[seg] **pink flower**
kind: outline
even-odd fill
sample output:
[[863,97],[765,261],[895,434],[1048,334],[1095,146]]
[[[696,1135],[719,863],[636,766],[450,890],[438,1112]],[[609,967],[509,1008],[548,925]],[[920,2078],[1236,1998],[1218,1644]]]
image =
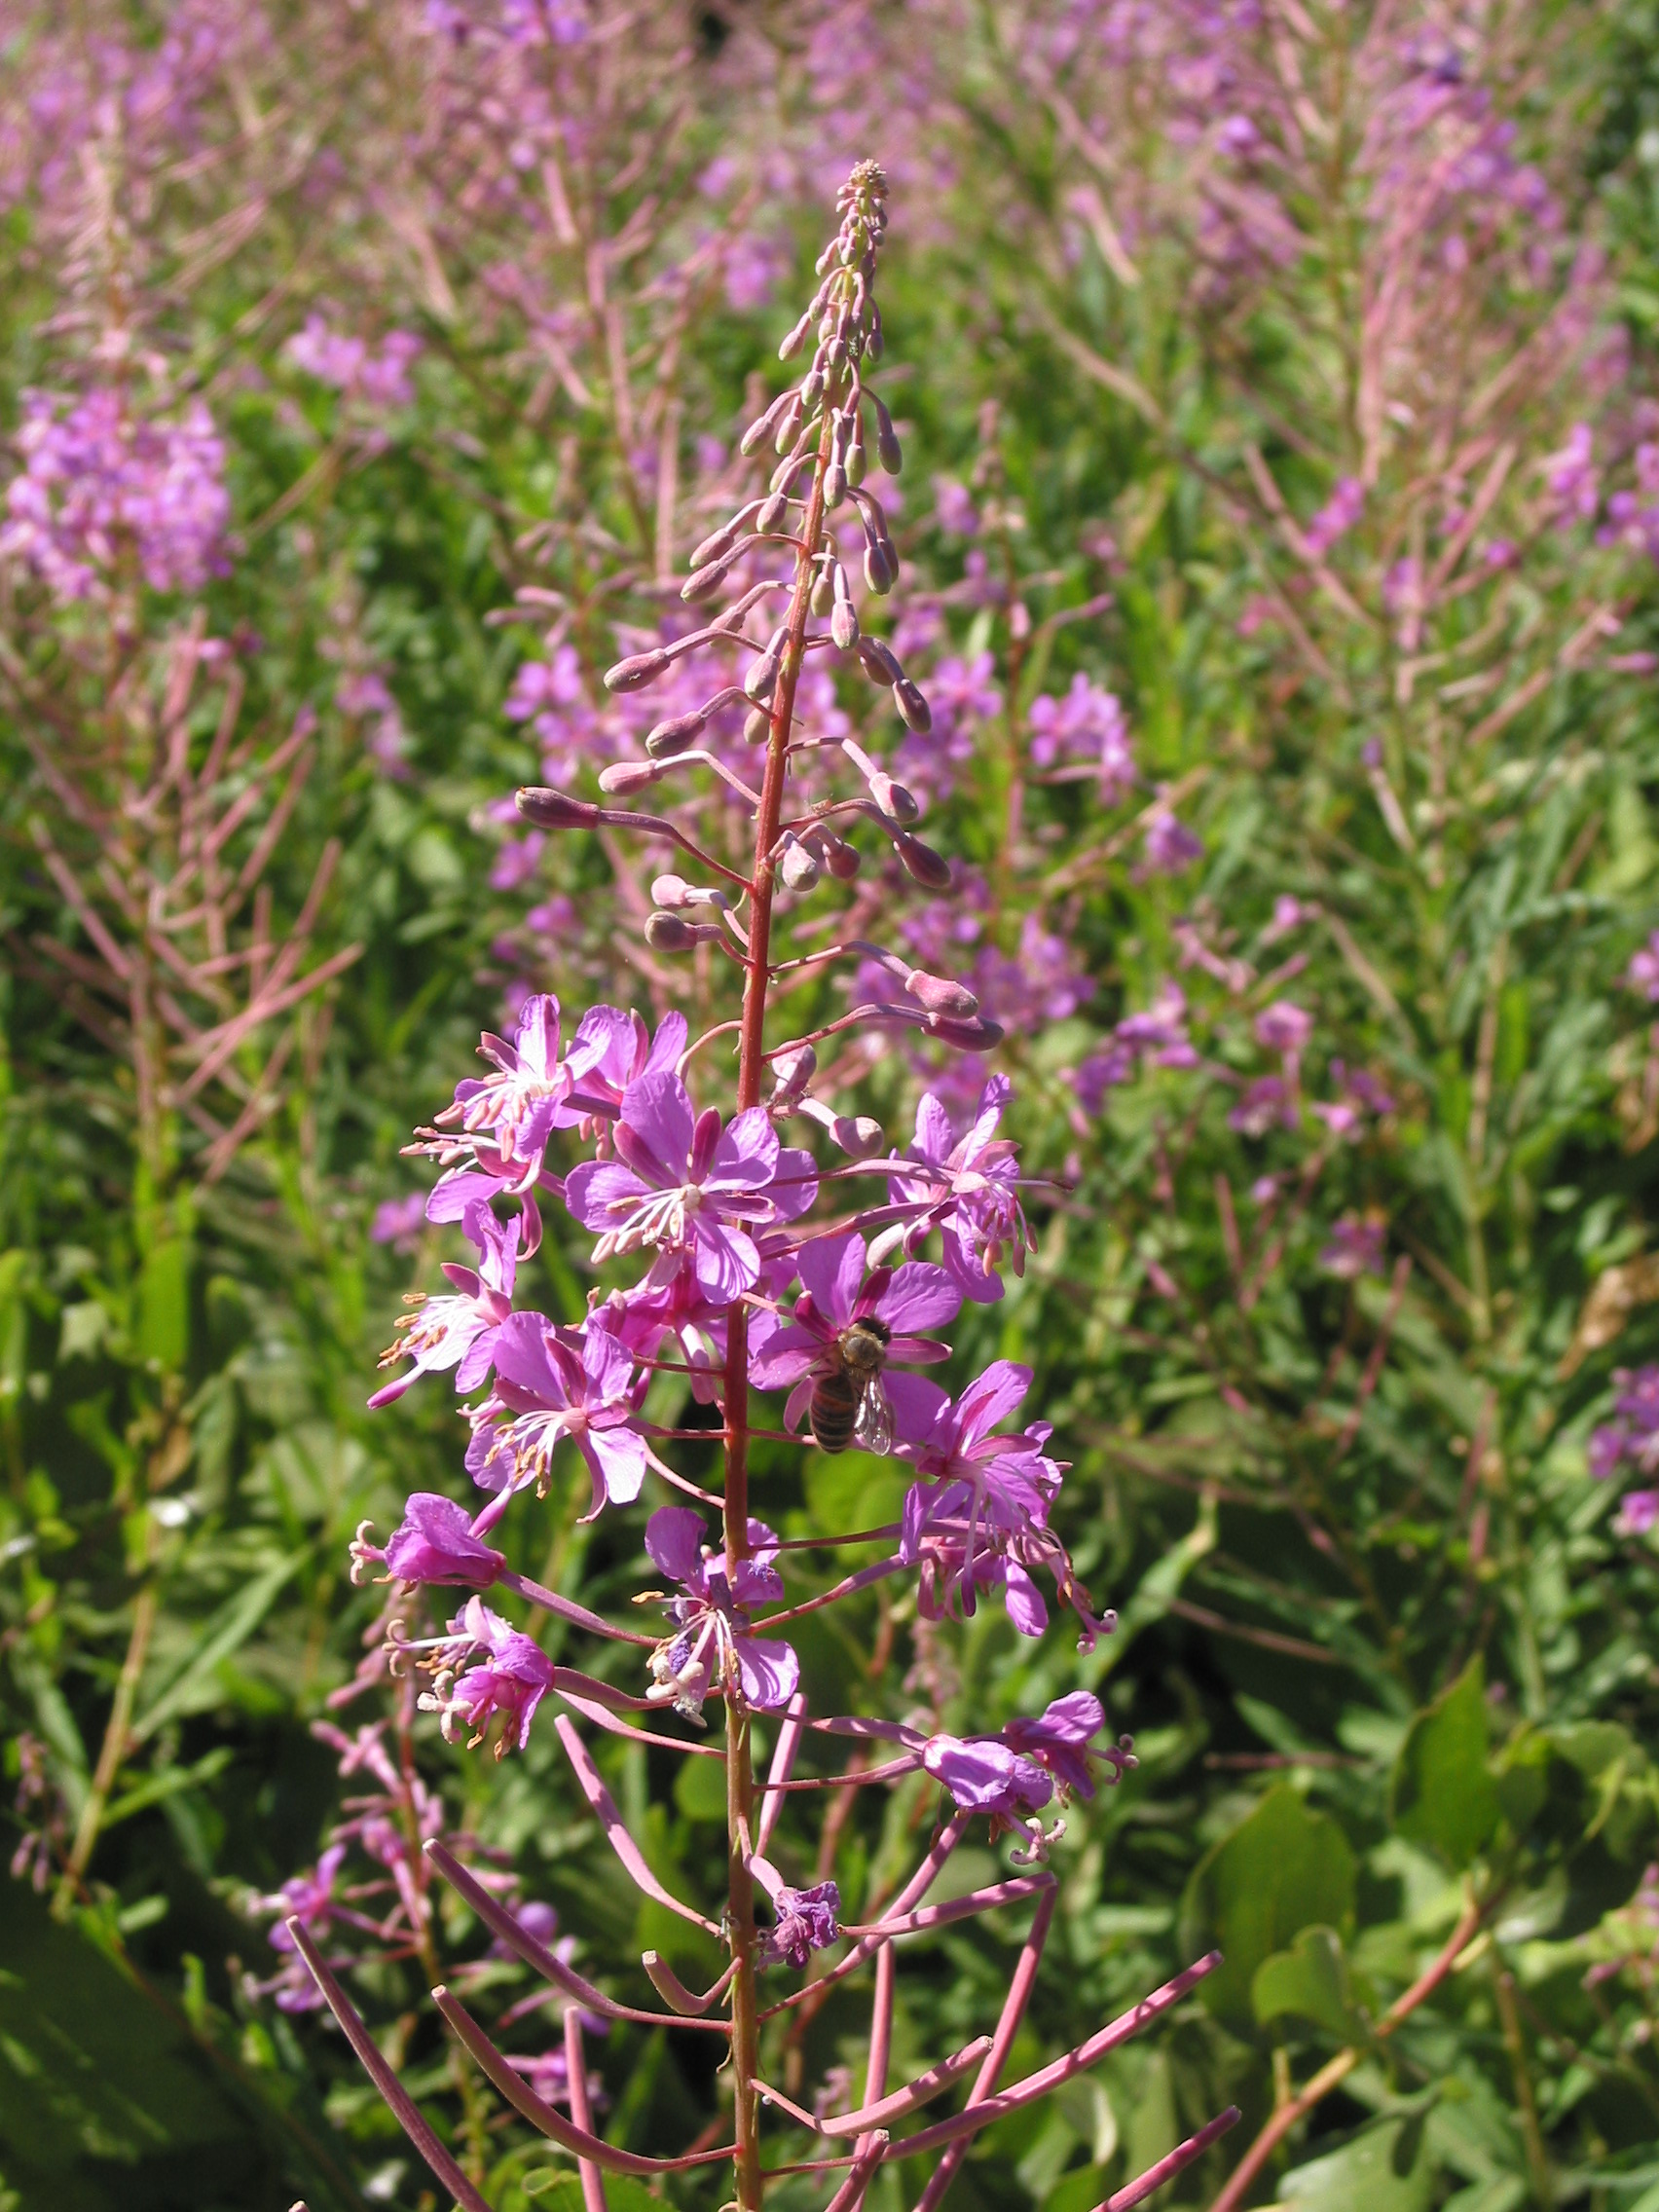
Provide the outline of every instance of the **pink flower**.
[[1297,1055],[1304,1050],[1311,1033],[1311,1016],[1292,1002],[1281,1000],[1272,1003],[1259,1014],[1254,1024],[1256,1039],[1265,1049]]
[[517,1262],[517,1227],[498,1222],[487,1204],[475,1200],[464,1209],[463,1229],[482,1256],[479,1270],[445,1262],[441,1272],[456,1288],[457,1296],[419,1299],[400,1322],[398,1338],[381,1358],[382,1368],[406,1356],[415,1361],[410,1370],[376,1391],[367,1403],[375,1409],[397,1400],[421,1374],[456,1368],[458,1392],[474,1388],[489,1371],[498,1331],[510,1312]]
[[1625,974],[1628,987],[1644,995],[1650,1003],[1659,1004],[1659,930],[1650,935],[1647,943],[1633,955]]
[[504,1556],[481,1540],[470,1518],[459,1504],[441,1493],[414,1493],[407,1499],[403,1520],[383,1550],[367,1541],[368,1522],[361,1525],[350,1548],[353,1582],[361,1582],[365,1567],[372,1562],[385,1563],[388,1578],[412,1585],[458,1585],[479,1591],[492,1586],[506,1564]]
[[837,1338],[855,1320],[873,1316],[888,1328],[887,1361],[897,1365],[938,1361],[949,1356],[949,1346],[918,1333],[946,1324],[961,1310],[962,1291],[945,1269],[924,1262],[908,1262],[894,1270],[883,1266],[868,1272],[866,1241],[855,1234],[814,1238],[801,1246],[795,1258],[803,1290],[787,1324],[766,1326],[765,1318],[757,1315],[751,1331],[751,1381],[757,1389],[792,1388],[784,1419],[792,1428],[806,1417],[816,1378],[828,1369]]
[[1042,1421],[1011,1435],[997,1426],[1022,1401],[1033,1380],[1030,1369],[999,1359],[953,1401],[935,1384],[918,1377],[898,1374],[889,1381],[901,1455],[914,1462],[922,1478],[906,1494],[899,1558],[920,1569],[919,1604],[925,1618],[974,1613],[979,1588],[1002,1588],[1010,1620],[1019,1633],[1037,1637],[1047,1625],[1048,1610],[1029,1569],[1039,1564],[1053,1574],[1061,1597],[1078,1612],[1088,1647],[1111,1624],[1094,1619],[1087,1593],[1078,1585],[1066,1550],[1048,1528],[1050,1509],[1060,1489],[1063,1468],[1043,1451],[1051,1429]]
[[575,1445],[592,1476],[591,1520],[608,1503],[629,1503],[640,1494],[649,1457],[645,1440],[634,1428],[649,1376],[635,1377],[633,1356],[599,1320],[591,1316],[580,1331],[557,1327],[537,1312],[518,1310],[502,1324],[496,1345],[496,1384],[492,1396],[472,1414],[474,1432],[466,1454],[466,1467],[479,1487],[498,1493],[498,1504],[479,1518],[492,1527],[515,1493],[533,1484],[544,1492],[554,1450],[566,1438]]
[[1035,1245],[1019,1203],[1014,1143],[996,1134],[1012,1088],[1006,1077],[994,1076],[984,1086],[974,1122],[963,1138],[955,1141],[948,1116],[936,1094],[924,1093],[918,1105],[913,1143],[889,1177],[891,1190],[910,1218],[907,1226],[877,1238],[876,1251],[893,1241],[912,1249],[935,1225],[941,1233],[945,1267],[970,1300],[987,1304],[1001,1299],[1004,1288],[997,1271],[1006,1248],[1016,1274],[1022,1273],[1025,1253]]
[[658,1252],[647,1280],[658,1288],[688,1263],[709,1297],[727,1303],[755,1285],[759,1273],[758,1254],[749,1231],[755,1225],[793,1219],[810,1206],[816,1194],[816,1172],[809,1153],[781,1147],[765,1109],[756,1107],[737,1116],[726,1128],[714,1108],[696,1117],[685,1086],[677,1075],[652,1073],[628,1085],[614,1132],[617,1161],[583,1162],[567,1178],[566,1198],[572,1216],[599,1235],[595,1262],[652,1245]]
[[682,1586],[683,1596],[668,1601],[668,1611],[679,1627],[652,1654],[653,1693],[694,1719],[712,1691],[759,1711],[777,1711],[788,1705],[799,1683],[798,1660],[788,1643],[755,1638],[750,1627],[750,1608],[757,1604],[782,1601],[785,1585],[775,1566],[777,1540],[771,1529],[752,1518],[748,1525],[750,1554],[728,1578],[723,1553],[704,1546],[705,1524],[691,1508],[663,1507],[652,1514],[646,1526],[645,1547],[660,1570]]
[[[494,1719],[502,1721],[494,1751],[498,1760],[510,1748],[525,1749],[535,1712],[554,1679],[554,1667],[531,1638],[511,1628],[474,1595],[451,1624],[450,1635],[434,1647],[436,1672],[432,1690],[420,1698],[421,1710],[437,1711],[446,1740],[453,1742],[466,1729],[468,1749],[484,1741]],[[454,1671],[476,1653],[480,1660],[458,1677]]]

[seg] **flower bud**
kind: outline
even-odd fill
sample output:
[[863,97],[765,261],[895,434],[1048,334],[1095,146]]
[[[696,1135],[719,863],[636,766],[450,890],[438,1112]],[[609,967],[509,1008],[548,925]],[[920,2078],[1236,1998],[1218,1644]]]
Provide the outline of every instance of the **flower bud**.
[[644,687],[660,676],[670,665],[670,655],[659,647],[625,658],[607,670],[603,679],[606,688],[613,693],[630,691]]
[[917,969],[909,972],[905,978],[904,988],[929,1014],[971,1021],[978,1014],[978,1002],[976,995],[961,982]]
[[831,1139],[852,1159],[858,1161],[868,1159],[885,1147],[886,1137],[880,1123],[867,1116],[850,1117],[836,1116],[830,1125]]
[[811,1045],[802,1045],[779,1053],[772,1062],[774,1081],[772,1104],[786,1098],[798,1098],[817,1070],[817,1056]]
[[682,752],[705,731],[708,717],[700,710],[694,710],[667,719],[653,726],[645,739],[645,752],[654,759],[667,759]]
[[824,501],[826,512],[841,504],[847,494],[847,475],[844,462],[838,456],[831,459],[826,469],[824,480]]
[[861,864],[858,850],[849,843],[827,832],[822,832],[817,840],[825,865],[833,879],[844,882],[853,880],[859,873]]
[[812,321],[812,311],[808,310],[792,328],[779,346],[779,359],[788,361],[799,351]]
[[919,819],[922,811],[919,801],[907,788],[896,782],[884,772],[878,772],[869,779],[870,793],[878,808],[891,819],[901,824],[909,824]]
[[695,570],[728,552],[739,537],[747,521],[754,511],[755,502],[751,503],[703,540],[689,556],[688,567]]
[[879,542],[872,541],[866,544],[864,554],[864,573],[868,590],[880,597],[890,592],[896,579],[896,570],[885,549]]
[[774,449],[780,456],[788,453],[798,431],[804,411],[799,391],[793,391],[787,395],[787,403],[778,419],[774,439]]
[[750,744],[758,744],[766,741],[770,733],[771,719],[769,711],[765,707],[756,706],[751,708],[746,716],[743,735]]
[[683,602],[691,603],[711,596],[720,585],[729,571],[742,556],[745,549],[740,543],[696,569],[681,587],[681,596]]
[[872,363],[879,362],[883,353],[884,346],[881,312],[879,305],[874,305],[872,309],[871,325],[866,347],[867,357]]
[[867,472],[867,455],[864,437],[862,412],[854,414],[852,433],[846,452],[846,475],[848,484],[855,488],[862,485]]
[[822,363],[816,361],[800,387],[803,407],[808,410],[816,409],[824,398],[826,387],[826,375]]
[[901,473],[903,461],[902,449],[889,411],[881,399],[872,394],[877,424],[877,452],[882,468],[890,475],[897,476]]
[[809,601],[810,611],[817,616],[828,614],[834,603],[833,563],[827,561],[815,571]]
[[857,643],[860,634],[856,612],[849,598],[837,597],[834,601],[830,616],[830,637],[835,646],[844,652]]
[[798,892],[811,889],[818,882],[820,871],[818,862],[808,847],[793,834],[786,837],[777,871],[786,889]]
[[761,505],[756,519],[756,532],[768,534],[776,531],[786,518],[789,502],[787,495],[782,490],[773,492]]
[[901,863],[912,879],[929,889],[943,891],[950,888],[952,878],[949,863],[938,852],[905,830],[899,830],[893,839]]
[[528,787],[518,790],[515,802],[519,816],[536,827],[544,829],[584,829],[599,826],[605,811],[597,805],[568,795],[554,789],[543,787]]
[[796,394],[787,390],[775,398],[765,412],[749,425],[740,441],[739,452],[746,456],[753,454],[774,430],[780,416],[791,400],[796,398]]
[[751,664],[744,678],[743,688],[748,696],[759,704],[768,703],[777,682],[788,638],[787,626],[780,626],[774,633],[766,647]]
[[681,876],[672,873],[659,876],[652,881],[651,897],[659,908],[680,909],[694,907],[711,907],[720,910],[729,910],[730,901],[722,889],[694,886]]
[[903,680],[903,670],[889,646],[882,640],[865,634],[858,641],[859,657],[866,674],[874,682],[892,685]]
[[703,933],[674,912],[653,911],[646,919],[644,932],[645,941],[654,951],[677,952],[689,950],[699,941]]
[[978,1017],[969,1020],[960,1020],[947,1016],[929,1016],[926,1025],[928,1032],[952,1049],[976,1052],[991,1051],[1002,1042],[1005,1032],[999,1023]]
[[893,684],[893,695],[901,717],[911,731],[920,735],[930,734],[932,727],[931,711],[925,698],[917,686],[906,677],[902,677]]
[[669,772],[670,762],[654,760],[641,761],[624,760],[608,764],[600,774],[598,780],[602,791],[612,796],[628,796],[649,788]]

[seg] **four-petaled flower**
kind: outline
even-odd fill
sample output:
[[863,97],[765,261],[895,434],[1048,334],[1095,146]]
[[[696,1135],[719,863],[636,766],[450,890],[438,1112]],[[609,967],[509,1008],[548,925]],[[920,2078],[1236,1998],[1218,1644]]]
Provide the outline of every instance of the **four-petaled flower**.
[[1018,1406],[1033,1381],[1030,1369],[997,1360],[954,1401],[935,1384],[913,1376],[895,1376],[890,1386],[901,1455],[913,1460],[924,1479],[910,1488],[903,1511],[900,1559],[919,1569],[918,1603],[925,1618],[974,1613],[977,1590],[1001,1587],[1012,1625],[1024,1635],[1039,1636],[1047,1626],[1049,1612],[1028,1568],[1040,1563],[1053,1574],[1059,1594],[1079,1616],[1087,1648],[1114,1625],[1112,1615],[1096,1618],[1063,1546],[1048,1526],[1050,1509],[1060,1489],[1063,1467],[1043,1452],[1051,1428],[1040,1421],[1015,1434],[998,1432],[996,1425]]
[[970,1300],[987,1304],[1003,1297],[1003,1284],[997,1272],[1005,1250],[1016,1274],[1022,1274],[1026,1251],[1036,1247],[1019,1202],[1014,1142],[995,1133],[1012,1088],[1006,1077],[994,1076],[983,1087],[974,1123],[960,1141],[956,1140],[944,1106],[934,1092],[924,1093],[917,1110],[914,1140],[907,1153],[889,1171],[890,1189],[903,1223],[877,1239],[874,1256],[899,1245],[913,1250],[933,1226],[940,1229],[945,1266]]
[[[554,1681],[554,1667],[533,1639],[512,1628],[474,1595],[451,1624],[449,1637],[437,1641],[427,1664],[434,1669],[433,1687],[419,1700],[422,1710],[438,1712],[445,1740],[454,1742],[466,1730],[469,1749],[484,1741],[493,1719],[501,1718],[494,1753],[498,1760],[512,1748],[524,1750],[537,1706]],[[456,1671],[473,1657],[479,1661],[458,1676]]]
[[569,1438],[580,1453],[594,1481],[589,1520],[608,1503],[629,1503],[640,1494],[648,1459],[646,1444],[634,1427],[649,1375],[635,1376],[633,1356],[599,1319],[591,1316],[580,1331],[557,1327],[536,1311],[519,1311],[502,1324],[496,1345],[496,1382],[492,1396],[473,1412],[474,1433],[466,1454],[467,1470],[480,1487],[498,1493],[498,1504],[480,1516],[480,1527],[493,1527],[514,1493],[534,1483],[544,1493],[552,1455],[560,1439]]
[[838,1885],[831,1879],[802,1890],[781,1885],[771,1896],[776,1924],[764,1934],[763,1961],[770,1964],[787,1962],[798,1970],[806,1968],[812,1951],[828,1947],[838,1939],[840,1900]]
[[657,1072],[639,1077],[624,1092],[613,1137],[617,1160],[584,1162],[571,1172],[565,1189],[571,1215],[597,1234],[596,1262],[651,1245],[657,1249],[646,1283],[661,1288],[688,1262],[708,1296],[728,1304],[758,1280],[759,1260],[750,1227],[796,1218],[816,1196],[816,1172],[809,1153],[781,1147],[765,1109],[750,1108],[724,1126],[715,1108],[698,1116],[679,1076]]
[[723,1553],[704,1547],[705,1525],[694,1509],[665,1506],[652,1514],[646,1526],[645,1548],[658,1567],[682,1588],[683,1595],[666,1602],[678,1632],[663,1641],[652,1655],[653,1694],[691,1718],[699,1718],[703,1701],[714,1691],[761,1712],[786,1707],[798,1684],[798,1660],[789,1644],[753,1636],[748,1609],[756,1604],[782,1600],[785,1585],[774,1564],[778,1540],[771,1530],[754,1518],[748,1524],[749,1554],[728,1576]]
[[402,1357],[412,1357],[414,1366],[371,1395],[368,1405],[376,1409],[397,1400],[421,1374],[456,1368],[458,1392],[472,1389],[488,1374],[499,1329],[511,1311],[518,1252],[518,1224],[498,1222],[487,1203],[475,1199],[464,1209],[463,1230],[482,1255],[479,1269],[444,1262],[442,1272],[455,1287],[456,1295],[411,1299],[411,1309],[398,1324],[398,1337],[382,1357],[383,1368]]
[[369,1563],[384,1563],[388,1578],[412,1585],[457,1585],[478,1591],[492,1586],[506,1564],[503,1555],[483,1541],[466,1512],[455,1501],[440,1493],[415,1493],[407,1499],[403,1521],[383,1549],[368,1540],[369,1522],[361,1524],[350,1547],[352,1580],[360,1583]]
[[815,1379],[834,1366],[836,1340],[855,1320],[874,1317],[890,1330],[886,1358],[893,1363],[934,1362],[949,1356],[949,1346],[914,1332],[947,1324],[960,1310],[962,1292],[944,1269],[926,1262],[908,1262],[894,1270],[882,1266],[868,1272],[866,1241],[855,1233],[814,1239],[801,1246],[795,1260],[803,1288],[788,1324],[766,1328],[770,1317],[757,1315],[751,1329],[751,1381],[757,1389],[791,1388],[785,1422],[793,1428],[807,1415]]

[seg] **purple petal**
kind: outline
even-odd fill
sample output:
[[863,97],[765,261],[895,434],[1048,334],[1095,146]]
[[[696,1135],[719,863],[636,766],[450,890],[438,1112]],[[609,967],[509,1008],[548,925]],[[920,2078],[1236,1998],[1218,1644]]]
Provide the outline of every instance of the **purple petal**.
[[800,1280],[832,1330],[837,1332],[846,1327],[866,1270],[866,1247],[861,1235],[851,1234],[814,1238],[801,1246],[796,1256]]
[[937,1384],[919,1377],[889,1372],[884,1379],[894,1417],[895,1436],[899,1443],[919,1446],[928,1441],[941,1413],[950,1404],[949,1395]]
[[756,1106],[735,1117],[723,1131],[714,1149],[711,1164],[705,1180],[709,1191],[737,1194],[757,1194],[765,1190],[776,1171],[781,1147],[766,1109]]
[[507,1187],[505,1180],[475,1169],[454,1170],[440,1177],[428,1198],[425,1209],[426,1218],[433,1223],[462,1222],[471,1206],[487,1200]]
[[677,1011],[665,1015],[657,1030],[650,1047],[644,1073],[674,1072],[681,1057],[684,1051],[688,1036],[688,1024],[685,1016]]
[[1011,1810],[1018,1760],[1006,1747],[984,1740],[967,1742],[942,1735],[929,1742],[922,1756],[925,1769],[948,1788],[958,1806],[968,1810]]
[[629,1084],[621,1100],[621,1117],[664,1166],[663,1183],[674,1186],[685,1182],[695,1126],[695,1117],[688,1092],[677,1075],[658,1073],[647,1074]]
[[942,1164],[952,1149],[953,1140],[949,1119],[940,1099],[931,1091],[922,1095],[917,1108],[913,1151],[916,1157],[935,1164]]
[[560,1041],[560,1007],[558,999],[549,993],[531,997],[524,1006],[516,1038],[516,1049],[521,1069],[534,1076],[545,1078],[558,1066]]
[[783,1641],[738,1637],[733,1641],[743,1695],[749,1706],[759,1711],[775,1711],[787,1706],[799,1684],[799,1663],[792,1647]]
[[1036,1585],[1025,1568],[1018,1562],[1007,1562],[1005,1601],[1009,1619],[1018,1633],[1031,1638],[1041,1637],[1047,1627],[1049,1617],[1046,1605]]
[[649,1188],[632,1169],[616,1161],[583,1161],[571,1170],[566,1181],[566,1202],[571,1216],[596,1235],[616,1229],[624,1217],[621,1207],[647,1197]]
[[1029,1390],[1033,1378],[1031,1369],[1003,1359],[994,1362],[963,1391],[957,1405],[957,1428],[964,1448],[984,1438],[1017,1408]]
[[587,1401],[590,1406],[604,1405],[625,1395],[633,1380],[633,1361],[627,1350],[612,1332],[590,1319],[583,1332],[582,1365],[588,1384]]
[[791,1386],[807,1375],[829,1340],[829,1331],[817,1338],[796,1324],[790,1324],[770,1335],[757,1354],[752,1355],[750,1363],[750,1380],[755,1387],[765,1390]]
[[575,1439],[604,1492],[604,1499],[613,1504],[628,1504],[640,1496],[648,1464],[645,1440],[626,1427],[594,1428]]
[[807,1211],[815,1200],[818,1188],[816,1164],[810,1153],[798,1148],[784,1147],[779,1150],[772,1183],[767,1194],[777,1219],[784,1221],[794,1220]]
[[564,1377],[550,1355],[548,1338],[552,1326],[546,1316],[529,1309],[512,1312],[498,1331],[495,1365],[501,1379],[540,1402],[563,1408],[571,1403]]
[[896,1336],[905,1332],[929,1330],[950,1322],[960,1312],[962,1291],[944,1268],[926,1262],[906,1262],[895,1272],[891,1284],[874,1309]]
[[755,1243],[744,1232],[702,1215],[692,1218],[695,1273],[700,1287],[716,1304],[729,1304],[756,1282],[759,1272],[759,1257]]
[[647,1523],[645,1539],[646,1551],[659,1569],[673,1580],[682,1583],[690,1581],[702,1567],[702,1547],[707,1531],[701,1516],[691,1508],[669,1506],[654,1510]]

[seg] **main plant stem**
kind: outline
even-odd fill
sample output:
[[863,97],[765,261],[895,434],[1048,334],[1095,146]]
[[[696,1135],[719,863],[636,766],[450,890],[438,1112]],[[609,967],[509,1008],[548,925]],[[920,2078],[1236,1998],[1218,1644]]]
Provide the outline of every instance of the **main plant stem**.
[[[759,1104],[764,1059],[764,1034],[776,847],[782,812],[787,757],[812,584],[812,561],[822,532],[824,476],[830,450],[831,400],[827,394],[821,441],[797,554],[796,575],[788,617],[788,642],[776,684],[754,851],[748,922],[749,943],[740,1032],[737,1108],[741,1112]],[[731,2057],[734,2084],[737,2204],[740,2212],[760,2212],[764,2193],[758,2135],[758,2039],[754,1878],[749,1864],[754,1827],[753,1757],[749,1715],[730,1695],[726,1703],[728,1869],[727,1923],[735,1969],[731,1988]],[[730,1309],[724,1384],[725,1469],[723,1534],[728,1575],[749,1553],[747,1311],[740,1302]]]

